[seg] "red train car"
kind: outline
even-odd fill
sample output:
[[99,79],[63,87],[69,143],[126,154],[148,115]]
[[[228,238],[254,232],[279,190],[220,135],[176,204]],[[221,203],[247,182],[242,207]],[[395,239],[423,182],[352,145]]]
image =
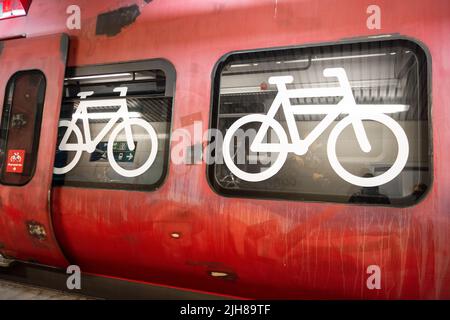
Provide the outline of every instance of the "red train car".
[[4,258],[63,268],[77,264],[83,272],[244,298],[450,299],[450,171],[445,166],[450,163],[450,109],[445,102],[450,100],[450,2],[444,0],[418,1],[210,0],[123,0],[95,1],[1,0],[0,5],[0,166],[0,254]]

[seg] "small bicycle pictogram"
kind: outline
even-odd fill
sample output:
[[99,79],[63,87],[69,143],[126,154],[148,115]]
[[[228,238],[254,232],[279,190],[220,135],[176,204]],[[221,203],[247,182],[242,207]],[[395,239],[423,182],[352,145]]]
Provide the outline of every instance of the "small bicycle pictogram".
[[[67,127],[64,135],[58,147],[58,151],[74,151],[75,155],[71,161],[63,167],[54,167],[54,174],[64,174],[70,171],[76,166],[80,159],[83,152],[93,153],[98,145],[107,134],[111,131],[107,146],[107,152],[108,160],[112,168],[119,174],[125,177],[135,177],[140,175],[147,171],[153,163],[156,157],[158,149],[158,140],[156,132],[153,127],[149,123],[142,119],[134,118],[132,113],[128,111],[126,96],[128,88],[126,87],[114,88],[114,92],[119,92],[122,98],[118,99],[94,100],[84,100],[95,93],[91,91],[78,93],[81,101],[76,111],[72,116],[72,121],[62,120],[59,123],[59,127]],[[132,125],[140,127],[150,136],[151,146],[150,154],[144,164],[135,169],[125,169],[119,166],[114,156],[113,148],[114,142],[122,130],[124,130],[128,147],[132,152],[135,148],[135,144],[133,138]],[[91,138],[91,134],[89,122],[90,119],[94,120],[103,119],[109,119],[109,121],[94,139]],[[110,107],[117,106],[120,108],[115,112],[88,113],[88,108],[103,107]],[[68,143],[69,139],[72,133],[74,133],[77,141],[76,143]],[[83,133],[76,124],[78,120],[82,120],[83,124]],[[83,134],[86,139],[84,143]]]

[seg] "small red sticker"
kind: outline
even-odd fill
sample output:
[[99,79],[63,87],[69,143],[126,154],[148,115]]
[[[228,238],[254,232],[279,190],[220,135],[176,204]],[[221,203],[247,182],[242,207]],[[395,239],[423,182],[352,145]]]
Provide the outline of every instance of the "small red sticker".
[[8,156],[6,172],[11,173],[23,173],[23,169],[25,157],[25,150],[9,150],[8,152]]

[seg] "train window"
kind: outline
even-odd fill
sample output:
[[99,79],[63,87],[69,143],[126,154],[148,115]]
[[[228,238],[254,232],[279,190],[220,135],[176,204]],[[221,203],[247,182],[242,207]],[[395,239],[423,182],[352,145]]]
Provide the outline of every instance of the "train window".
[[40,133],[43,108],[46,86],[45,76],[42,72],[35,70],[29,71],[21,71],[12,76],[7,85],[2,116],[0,132],[0,143],[1,183],[9,185],[24,185],[30,181],[33,177],[36,165]]
[[175,83],[175,72],[168,62],[159,60],[69,69],[66,76],[56,152],[54,175],[54,184],[81,187],[129,189],[140,190],[153,190],[160,186],[166,176],[168,164],[173,95]]
[[208,177],[211,185],[219,193],[230,196],[237,196],[397,206],[409,206],[419,201],[430,187],[432,174],[431,161],[429,90],[429,75],[427,55],[420,45],[405,39],[392,39],[354,43],[330,44],[305,47],[229,54],[218,64],[214,80],[212,127],[217,130],[212,139],[223,138],[222,149],[215,149],[215,162],[208,166]]

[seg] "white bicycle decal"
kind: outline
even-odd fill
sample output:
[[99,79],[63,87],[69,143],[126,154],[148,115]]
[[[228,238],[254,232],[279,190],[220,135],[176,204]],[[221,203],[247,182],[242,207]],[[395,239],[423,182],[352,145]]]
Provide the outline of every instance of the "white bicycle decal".
[[[407,137],[402,127],[386,113],[402,112],[407,110],[404,105],[388,104],[379,105],[371,104],[356,104],[346,72],[343,68],[326,68],[323,72],[324,77],[337,77],[340,87],[297,89],[287,89],[286,85],[293,82],[293,76],[275,76],[269,78],[269,83],[276,85],[278,92],[267,114],[255,114],[244,116],[232,124],[225,135],[223,145],[223,155],[225,163],[231,172],[240,179],[251,182],[257,182],[272,178],[283,166],[290,151],[298,155],[303,155],[307,153],[309,148],[320,135],[342,114],[349,114],[336,124],[329,136],[327,146],[327,153],[330,164],[334,171],[344,180],[352,184],[364,187],[370,187],[382,185],[394,179],[403,169],[407,161],[409,153],[409,145]],[[362,122],[364,120],[377,121],[390,129],[396,138],[398,145],[398,154],[392,167],[382,174],[374,177],[359,177],[349,172],[339,163],[336,152],[336,145],[338,137],[347,126],[351,124],[355,132],[361,150],[366,153],[370,152],[371,146]],[[239,128],[251,122],[262,123],[250,147],[250,152],[267,152],[278,153],[278,157],[266,170],[256,173],[248,173],[238,168],[235,164],[230,150],[232,145],[234,135]],[[322,114],[327,115],[320,122],[305,138],[301,139],[296,124],[294,115],[306,115],[309,114]],[[312,98],[315,97],[343,97],[337,105],[291,105],[290,98]],[[280,123],[275,120],[275,116],[281,106],[284,114],[292,143],[289,143],[287,135]],[[278,143],[262,143],[270,126],[278,137]]]
[[[107,146],[107,152],[108,160],[112,168],[119,174],[125,177],[135,177],[141,175],[150,168],[156,158],[158,147],[158,142],[157,135],[153,127],[149,123],[142,119],[134,118],[132,113],[128,111],[126,96],[128,88],[124,87],[114,88],[114,92],[119,92],[121,98],[117,99],[97,100],[84,100],[95,93],[91,91],[78,93],[81,100],[76,112],[72,116],[72,120],[61,120],[58,127],[67,127],[64,135],[58,147],[60,151],[74,151],[75,154],[71,162],[60,168],[54,167],[54,174],[64,174],[70,171],[76,166],[80,159],[83,152],[93,153],[98,145],[107,134],[111,131]],[[124,130],[128,147],[132,152],[135,148],[135,144],[133,140],[132,125],[143,127],[150,137],[151,145],[150,155],[143,165],[136,169],[128,170],[119,166],[114,157],[113,148],[114,142],[121,131]],[[89,119],[110,119],[94,139],[91,138],[91,133],[89,123]],[[88,113],[88,108],[99,107],[110,107],[117,106],[120,108],[115,112]],[[82,120],[83,124],[83,131],[86,143],[83,142],[83,135],[80,129],[76,124],[78,120]],[[68,143],[70,137],[73,132],[77,140],[77,143]],[[122,122],[118,123],[121,118]],[[117,123],[117,127],[113,128]]]

